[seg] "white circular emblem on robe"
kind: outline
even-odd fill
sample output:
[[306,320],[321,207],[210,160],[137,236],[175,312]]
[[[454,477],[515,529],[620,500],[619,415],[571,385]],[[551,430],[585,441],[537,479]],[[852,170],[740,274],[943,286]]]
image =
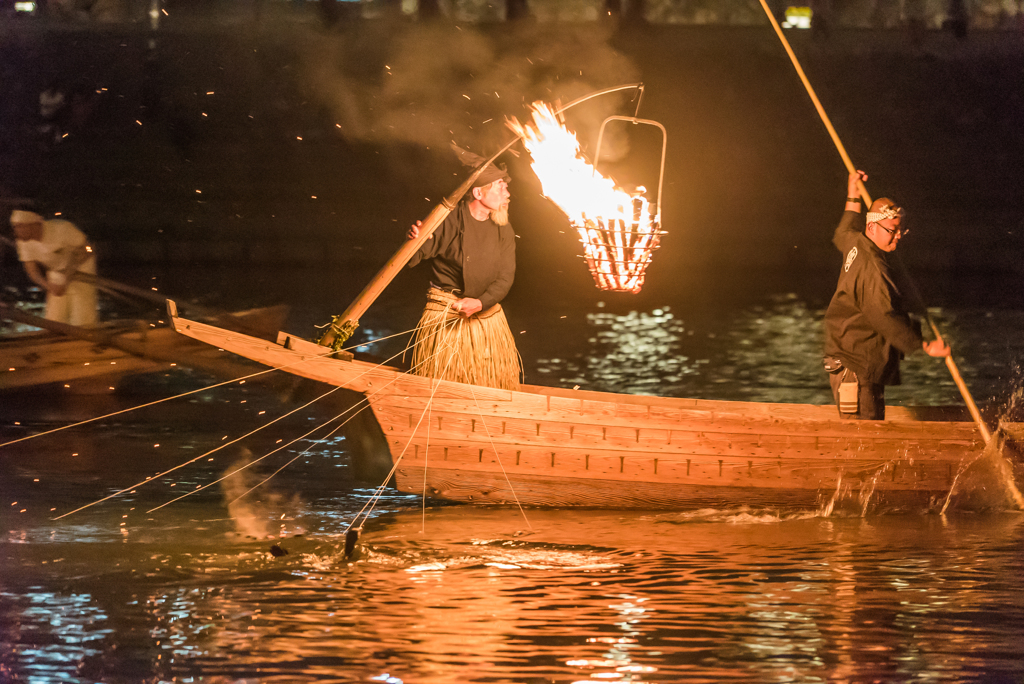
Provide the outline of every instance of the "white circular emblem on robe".
[[844,272],[848,272],[853,262],[857,256],[858,252],[856,247],[853,247],[848,254],[845,263],[844,268]]

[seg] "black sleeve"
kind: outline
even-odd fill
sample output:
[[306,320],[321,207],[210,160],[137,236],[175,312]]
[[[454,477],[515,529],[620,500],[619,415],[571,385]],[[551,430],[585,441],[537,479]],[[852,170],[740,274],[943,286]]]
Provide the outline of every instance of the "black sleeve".
[[516,264],[515,259],[515,236],[511,224],[499,227],[499,243],[500,259],[496,276],[480,297],[483,311],[503,300],[508,293],[514,280]]
[[416,266],[422,261],[429,260],[443,253],[453,236],[456,214],[461,207],[457,206],[442,222],[435,230],[431,238],[426,240],[420,248],[407,263],[410,268]]
[[845,211],[844,212],[839,224],[835,230],[833,238],[833,243],[839,251],[845,254],[853,245],[854,240],[863,232],[864,226],[861,212]]
[[909,317],[896,311],[893,305],[890,285],[881,273],[876,273],[872,276],[859,279],[857,295],[861,309],[871,326],[886,340],[906,355],[922,349],[923,337],[919,327],[911,323]]

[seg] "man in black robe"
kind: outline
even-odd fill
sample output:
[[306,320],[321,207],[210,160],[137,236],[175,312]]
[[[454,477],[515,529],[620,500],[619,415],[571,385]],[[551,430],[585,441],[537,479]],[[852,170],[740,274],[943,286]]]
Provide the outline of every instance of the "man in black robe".
[[836,291],[825,314],[825,368],[830,374],[830,384],[842,418],[869,420],[884,420],[884,386],[900,384],[899,365],[904,355],[920,350],[935,358],[950,355],[950,348],[940,340],[924,341],[919,325],[912,321],[904,293],[897,284],[888,258],[908,231],[903,225],[904,211],[889,198],[879,198],[873,202],[867,214],[866,225],[861,217],[860,182],[868,178],[861,170],[849,175],[845,210],[832,241],[845,256]]
[[[500,303],[508,293],[515,276],[515,235],[508,221],[509,193],[507,172],[501,167],[490,166],[485,169],[467,195],[425,242],[409,262],[410,267],[428,261],[431,271],[428,301],[414,341],[413,373],[506,389],[518,389],[521,364]],[[483,163],[483,159],[457,149],[464,162],[469,159],[472,165]],[[418,238],[421,221],[409,230],[409,239]]]

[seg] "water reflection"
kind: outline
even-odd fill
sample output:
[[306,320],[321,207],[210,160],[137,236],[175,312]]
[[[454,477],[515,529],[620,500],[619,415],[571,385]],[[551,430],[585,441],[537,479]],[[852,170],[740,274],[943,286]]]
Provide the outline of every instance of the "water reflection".
[[572,660],[567,661],[567,665],[588,672],[588,679],[576,680],[573,684],[588,684],[592,682],[623,681],[648,684],[637,675],[651,674],[658,671],[657,667],[635,663],[632,656],[637,653],[643,657],[643,652],[639,645],[644,631],[639,627],[647,610],[642,606],[648,599],[629,594],[618,597],[620,602],[610,604],[608,608],[619,615],[621,619],[616,624],[624,634],[619,637],[592,637],[587,639],[587,643],[608,645],[608,649],[603,658]]
[[[18,614],[19,646],[11,651],[25,667],[25,674],[39,673],[73,680],[77,674],[77,665],[83,659],[100,653],[105,638],[113,632],[102,609],[95,605],[93,597],[86,593],[70,593],[36,590],[20,595],[0,591],[0,612]],[[0,656],[0,679],[4,679],[2,666],[5,660]]]
[[[696,311],[687,316],[668,305],[642,311],[610,312],[602,304],[579,318],[584,329],[572,329],[572,336],[559,338],[559,356],[540,354],[536,360],[533,383],[623,393],[766,402],[826,404],[832,401],[825,373],[821,370],[824,310],[793,293],[766,296],[762,301],[718,312]],[[1024,338],[1005,336],[1008,319],[1024,324],[1024,315],[1019,312],[966,311],[954,314],[933,308],[931,314],[954,348],[962,375],[968,379],[976,399],[1004,401],[1018,383],[1015,360],[1024,357]],[[910,355],[903,364],[904,385],[887,389],[887,402],[893,405],[960,405],[963,401],[945,365],[921,354]]]
[[793,293],[772,298],[768,303],[743,309],[722,318],[699,317],[685,322],[667,305],[648,312],[631,311],[627,313],[596,312],[587,314],[588,348],[571,358],[538,359],[537,369],[546,384],[552,380],[563,386],[576,386],[613,392],[759,401],[826,403],[831,395],[820,367],[822,311],[812,310]]
[[38,682],[114,681],[128,673],[135,678],[285,681],[483,682],[488,681],[630,682],[709,681],[722,682],[907,680],[966,681],[987,665],[1011,676],[1024,675],[1024,660],[1013,656],[1024,619],[1024,587],[1015,562],[1024,534],[1021,517],[826,519],[737,510],[673,513],[527,511],[526,521],[516,510],[448,507],[387,514],[368,524],[358,558],[345,559],[340,533],[280,540],[288,555],[269,554],[266,542],[241,539],[200,507],[163,522],[158,540],[122,544],[115,530],[73,550],[71,561],[44,564],[71,548],[68,544],[14,545],[3,561],[4,592],[0,594],[0,624],[19,626],[0,630],[4,666]]

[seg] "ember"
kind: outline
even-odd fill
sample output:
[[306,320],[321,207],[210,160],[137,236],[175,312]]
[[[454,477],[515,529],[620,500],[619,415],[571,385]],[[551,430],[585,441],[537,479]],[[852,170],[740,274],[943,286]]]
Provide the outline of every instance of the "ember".
[[509,127],[523,138],[524,145],[533,159],[532,167],[541,182],[543,193],[563,211],[577,230],[584,248],[584,258],[599,289],[637,293],[643,286],[646,269],[660,240],[660,216],[656,206],[644,198],[645,188],[639,186],[633,193],[616,186],[613,180],[602,175],[584,158],[575,134],[567,129],[553,109],[542,102],[532,104],[532,121],[524,125],[513,119],[509,121]]

